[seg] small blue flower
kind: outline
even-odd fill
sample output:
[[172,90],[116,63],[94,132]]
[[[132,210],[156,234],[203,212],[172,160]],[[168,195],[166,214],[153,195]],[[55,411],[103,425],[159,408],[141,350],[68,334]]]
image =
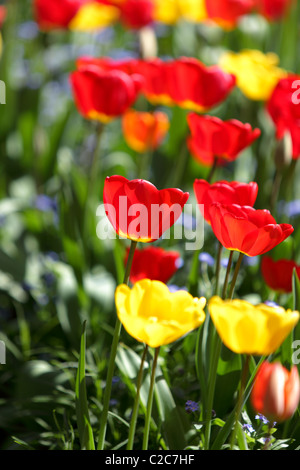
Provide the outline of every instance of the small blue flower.
[[111,407],[112,406],[117,406],[119,402],[119,401],[115,399],[111,399],[109,403]]
[[220,263],[222,267],[227,268],[229,259],[227,258],[222,258]]
[[189,230],[195,230],[197,225],[196,220],[196,218],[189,214],[183,213],[182,213],[175,223],[175,225],[181,225],[185,228]]
[[178,258],[175,262],[175,265],[177,269],[180,269],[182,266],[183,268],[184,262],[182,258]]
[[187,288],[185,287],[180,287],[176,285],[172,284],[167,286],[169,287],[168,288],[171,293],[181,290],[183,290],[187,291]]
[[199,411],[199,406],[197,402],[190,400],[188,400],[185,405],[185,410],[187,413],[191,413]]
[[277,307],[279,306],[276,302],[267,300],[264,302],[267,306],[273,307]]
[[200,253],[199,257],[199,261],[203,263],[205,263],[210,266],[214,266],[215,262],[214,259],[209,253],[203,252],[204,253]]
[[260,413],[258,413],[255,417],[255,419],[257,419],[261,421],[262,421],[263,424],[268,424],[269,422],[269,421],[265,416]]
[[243,430],[244,430],[251,434],[251,433],[255,432],[255,431],[252,425],[250,424],[244,424],[243,426]]
[[35,207],[39,210],[43,212],[52,212],[54,216],[54,220],[56,225],[58,224],[58,207],[57,200],[48,196],[44,194],[41,194],[36,197],[35,203]]
[[44,194],[41,194],[36,197],[35,204],[36,208],[44,212],[51,211],[56,212],[57,210],[57,203],[55,199],[48,196]]

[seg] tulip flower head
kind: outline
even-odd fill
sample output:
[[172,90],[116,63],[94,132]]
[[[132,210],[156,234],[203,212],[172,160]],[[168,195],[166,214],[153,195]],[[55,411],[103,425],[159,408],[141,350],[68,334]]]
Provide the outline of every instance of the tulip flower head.
[[154,0],[123,0],[120,2],[119,0],[118,2],[120,10],[120,20],[127,28],[132,29],[139,29],[145,26],[149,25],[153,23],[154,7]]
[[212,320],[221,339],[225,345],[232,351],[238,354],[267,355],[274,353],[299,321],[299,312],[296,311],[286,310],[281,307],[272,307],[265,304],[260,304],[255,306],[246,301],[237,299],[231,300],[223,300],[215,295],[209,302],[208,307]]
[[82,65],[79,69],[73,72],[70,77],[74,96],[75,102],[79,111],[86,119],[97,120],[101,122],[106,123],[115,118],[120,116],[133,104],[136,99],[141,87],[141,77],[137,75],[129,75],[120,70],[116,70],[106,71],[94,65]]
[[163,1],[159,0],[155,0],[154,19],[158,22],[172,25],[183,19],[187,21],[196,22],[201,22],[207,18],[207,16],[205,4],[205,0],[165,0]]
[[288,12],[293,4],[294,0],[255,0],[255,7],[259,14],[263,16],[269,21],[278,21],[284,18],[284,17]]
[[107,58],[94,58],[82,57],[77,62],[77,67],[90,66],[94,66],[103,71],[111,71],[116,70],[124,72],[130,75],[139,75],[142,79],[142,85],[141,92],[146,98],[150,102],[155,105],[174,106],[174,105],[194,111],[201,112],[209,110],[223,102],[234,88],[236,80],[234,75],[226,72],[216,65],[208,67],[198,60],[194,58],[189,58],[183,57],[173,60],[163,60],[159,58],[149,59],[145,60],[129,59],[122,61],[117,61]]
[[148,279],[144,279],[135,283],[132,289],[124,284],[118,286],[115,295],[117,314],[126,331],[135,339],[146,344],[151,347],[155,348],[172,343],[201,325],[205,319],[204,309],[206,302],[206,298],[193,298],[188,292],[181,290],[171,293],[167,286],[163,283],[159,281],[152,281]]
[[290,372],[278,362],[271,363],[264,361],[261,365],[256,375],[251,395],[251,402],[255,411],[262,414],[272,422],[282,422],[292,417],[298,407],[300,398],[300,381],[297,366],[293,365]]
[[[134,255],[130,273],[130,279],[132,283],[134,283],[146,278],[152,280],[158,280],[166,284],[179,268],[181,259],[178,251],[167,251],[159,247],[149,247],[144,249],[135,249]],[[125,264],[126,264],[129,252],[128,248],[125,259]]]
[[197,202],[200,210],[206,222],[210,224],[210,215],[209,210],[212,204],[216,202],[229,205],[230,204],[237,204],[241,206],[253,206],[256,200],[258,189],[257,183],[253,182],[247,183],[220,181],[211,184],[205,180],[201,179],[195,179],[193,187]]
[[298,159],[300,156],[300,103],[299,95],[300,83],[300,75],[289,74],[289,75],[279,81],[266,105],[266,109],[274,124],[276,129],[276,135],[277,139],[282,139],[287,131],[290,135],[292,144],[292,155],[293,159]]
[[286,71],[278,67],[279,59],[277,55],[273,53],[264,53],[258,50],[244,50],[238,53],[227,52],[222,55],[219,64],[222,69],[227,72],[235,75],[237,81],[236,84],[245,96],[251,100],[258,101],[267,101],[270,97],[279,80],[287,75]]
[[118,175],[114,175],[105,179],[103,198],[106,214],[117,234],[121,236],[135,241],[146,242],[151,242],[160,238],[164,232],[170,228],[181,215],[183,208],[189,197],[189,193],[184,193],[180,189],[172,188],[159,190],[151,183],[143,179],[130,180]]
[[264,280],[269,287],[274,290],[280,292],[284,293],[288,293],[292,292],[292,284],[293,272],[295,268],[298,277],[300,278],[300,267],[297,263],[292,260],[282,259],[275,261],[269,256],[264,256],[262,260],[261,266],[261,270]]
[[46,31],[59,28],[63,29],[67,29],[69,24],[79,10],[86,2],[86,0],[63,0],[59,3],[55,0],[34,0],[34,13],[37,23],[41,29]]
[[205,0],[205,4],[207,15],[207,17],[225,29],[231,29],[235,27],[243,16],[250,13],[253,7],[253,0]]
[[269,251],[282,242],[294,231],[293,227],[289,224],[277,224],[275,220],[268,210],[257,210],[249,206],[240,206],[236,204],[225,205],[220,203],[213,203],[210,207],[209,212],[212,229],[216,237],[225,248],[241,252],[250,257],[261,255]]
[[147,112],[139,112],[132,109],[123,114],[122,125],[124,137],[129,147],[130,147],[137,152],[142,153],[146,152],[148,150],[154,150],[160,145],[169,129],[169,121],[168,117],[165,113],[158,111],[153,113]]
[[119,16],[119,10],[113,5],[102,3],[95,0],[59,0],[34,0],[34,15],[40,29],[44,31],[48,31],[60,29],[66,29],[84,31],[97,29],[108,26],[115,22]]
[[199,115],[195,113],[188,114],[188,123],[191,135],[187,142],[189,150],[194,158],[202,164],[208,166],[212,166],[216,157],[217,159],[226,162],[234,161],[244,149],[249,146],[260,136],[261,132],[258,128],[252,129],[251,124],[244,124],[235,119],[224,121],[214,116],[206,115]]

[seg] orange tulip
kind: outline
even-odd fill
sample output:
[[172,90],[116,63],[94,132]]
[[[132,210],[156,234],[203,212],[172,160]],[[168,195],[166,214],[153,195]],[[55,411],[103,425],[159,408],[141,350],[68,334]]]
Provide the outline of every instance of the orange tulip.
[[300,396],[300,382],[298,370],[295,364],[289,371],[278,362],[273,363],[263,362],[258,371],[251,394],[251,400],[253,408],[271,421],[281,422],[290,418],[294,413],[298,407]]
[[124,114],[122,121],[123,129],[123,133],[126,141],[129,146],[130,147],[137,152],[142,153],[148,150],[154,150],[160,145],[166,134],[169,128],[169,122],[168,117],[165,113],[157,111],[153,113],[147,112],[138,112],[132,109]]

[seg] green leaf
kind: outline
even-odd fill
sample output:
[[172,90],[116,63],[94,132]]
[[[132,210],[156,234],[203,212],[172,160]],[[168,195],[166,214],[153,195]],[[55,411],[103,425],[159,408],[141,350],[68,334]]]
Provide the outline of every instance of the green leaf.
[[294,269],[293,274],[292,282],[293,288],[294,310],[300,311],[300,281],[297,275],[296,269]]
[[164,437],[170,450],[178,450],[183,449],[187,445],[184,421],[184,415],[180,413],[180,412],[176,406],[172,393],[165,379],[164,378],[161,370],[157,367],[157,373],[155,394],[156,402],[158,407],[160,419],[161,418]]
[[[177,407],[170,389],[163,375],[161,368],[158,366],[157,368],[155,394],[155,402],[156,406],[153,410],[153,415],[152,426],[155,422],[157,428],[161,422],[163,437],[169,448],[174,450],[186,447],[186,432],[188,425],[185,415],[181,414]],[[120,371],[125,376],[124,380],[134,394],[135,392],[135,382],[140,366],[140,357],[131,349],[122,344],[119,347],[116,361]],[[149,385],[149,375],[145,373],[145,377],[140,392],[140,403],[144,413],[147,405]],[[147,364],[145,361],[145,369],[147,369]]]
[[239,448],[239,450],[249,450],[248,447],[246,436],[244,432],[240,423],[238,423],[237,430],[237,440]]
[[81,449],[82,450],[95,450],[95,446],[94,441],[92,428],[90,423],[87,399],[86,387],[85,374],[85,360],[86,340],[85,333],[86,321],[84,321],[83,325],[80,348],[80,353],[77,372],[76,379],[75,391],[76,399],[76,407],[77,419]]

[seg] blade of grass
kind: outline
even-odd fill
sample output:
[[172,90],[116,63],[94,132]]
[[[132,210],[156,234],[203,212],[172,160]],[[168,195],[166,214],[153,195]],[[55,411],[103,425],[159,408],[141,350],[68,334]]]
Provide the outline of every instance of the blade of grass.
[[76,407],[77,419],[79,435],[81,450],[95,450],[95,446],[94,441],[92,428],[90,422],[87,399],[86,387],[85,372],[85,362],[86,340],[86,336],[85,332],[86,328],[86,320],[83,325],[80,348],[80,353],[76,378],[75,392],[76,400]]

